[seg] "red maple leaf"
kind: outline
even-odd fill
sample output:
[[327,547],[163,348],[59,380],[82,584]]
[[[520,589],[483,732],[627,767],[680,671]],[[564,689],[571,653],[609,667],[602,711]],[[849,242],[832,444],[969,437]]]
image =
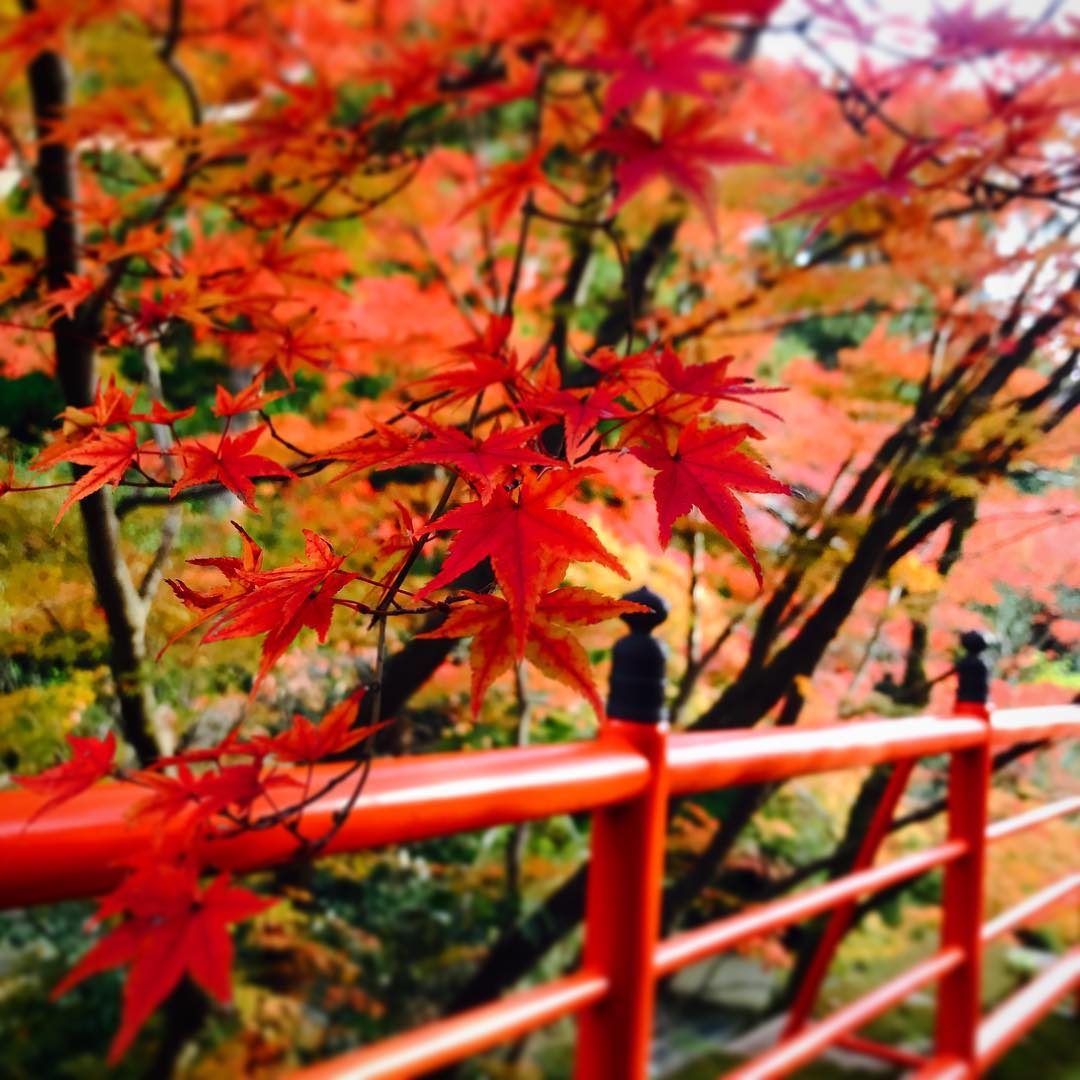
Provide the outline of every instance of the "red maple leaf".
[[246,575],[261,570],[263,553],[261,548],[238,523],[230,522],[240,534],[242,541],[242,557],[224,557],[194,558],[187,561],[193,565],[213,567],[226,579],[225,584],[215,590],[203,593],[189,587],[182,581],[174,579],[164,579],[176,596],[186,607],[199,613],[199,617],[174,635],[158,653],[158,659],[168,646],[193,629],[212,618],[234,601],[248,594],[249,588],[246,582]]
[[271,736],[254,737],[249,743],[261,753],[275,756],[278,760],[293,763],[312,763],[341,752],[366,739],[391,721],[362,727],[354,727],[366,689],[361,687],[328,711],[317,724],[297,713],[287,731]]
[[197,439],[187,439],[180,442],[177,449],[183,464],[183,473],[170,490],[170,496],[174,497],[183,490],[198,485],[219,482],[238,497],[251,511],[258,512],[252,498],[255,488],[253,480],[269,477],[296,478],[291,470],[264,456],[251,453],[266,428],[261,425],[235,436],[221,435],[216,449]]
[[743,400],[750,395],[785,392],[786,387],[755,387],[753,378],[748,376],[732,376],[727,373],[734,356],[730,355],[700,364],[685,364],[675,351],[666,346],[657,353],[656,368],[672,392],[718,401],[725,400],[745,404],[774,417],[779,418],[776,413],[756,403]]
[[630,451],[643,462],[658,471],[654,481],[654,493],[658,514],[660,543],[665,547],[670,543],[672,522],[695,506],[748,559],[760,585],[763,578],[742,508],[732,491],[790,494],[788,486],[776,480],[763,465],[736,449],[747,437],[761,438],[755,429],[746,424],[703,427],[696,423],[683,430],[674,454],[664,444],[652,443]]
[[130,419],[144,421],[154,424],[171,425],[179,420],[188,418],[194,414],[196,410],[194,406],[179,410],[169,410],[160,401],[155,400],[151,401],[151,409],[149,413],[131,414]]
[[71,759],[31,776],[13,776],[14,783],[47,798],[31,815],[26,822],[27,826],[48,811],[76,796],[111,773],[116,749],[115,735],[110,732],[104,739],[68,735],[67,740],[72,751]]
[[[604,714],[603,704],[592,678],[592,663],[571,627],[596,623],[629,612],[648,610],[637,604],[610,598],[585,588],[565,587],[546,592],[539,598],[534,617],[528,624],[524,656],[546,675],[575,689],[591,703],[599,716]],[[504,598],[484,594],[466,593],[472,603],[456,606],[442,625],[435,630],[417,636],[428,638],[472,638],[470,649],[471,683],[471,703],[474,716],[478,715],[486,691],[493,681],[515,663],[513,618],[510,606]]]
[[144,418],[133,412],[135,398],[116,386],[114,377],[110,377],[107,383],[99,381],[92,404],[84,408],[68,406],[58,416],[63,422],[61,435],[39,452],[31,467],[37,470],[42,470],[60,462],[75,460],[70,456],[76,448],[103,433],[101,429],[114,424],[129,424],[134,420]]
[[68,319],[73,319],[79,306],[96,293],[99,283],[93,275],[78,275],[69,273],[65,275],[68,282],[68,287],[52,290],[48,295],[48,308],[54,311],[53,319],[58,318],[61,310]]
[[738,69],[731,60],[708,51],[704,47],[710,39],[707,34],[681,35],[676,41],[663,45],[655,45],[645,50],[628,48],[595,56],[586,61],[584,66],[610,73],[613,77],[609,83],[605,97],[604,116],[605,124],[616,113],[635,104],[651,90],[666,94],[684,94],[710,99],[713,93],[702,83],[703,77],[711,73],[730,73]]
[[498,478],[514,467],[531,465],[551,467],[560,463],[524,446],[542,432],[546,425],[536,424],[493,433],[483,439],[470,437],[458,429],[441,426],[427,419],[416,417],[430,431],[430,437],[420,442],[397,459],[398,463],[417,462],[449,465],[474,486],[483,503],[488,502]]
[[124,919],[98,942],[52,992],[54,1000],[91,975],[126,964],[130,966],[125,984],[122,1021],[110,1049],[109,1063],[116,1064],[141,1026],[186,973],[209,994],[223,1002],[231,1000],[231,971],[234,948],[227,926],[265,911],[276,901],[230,885],[228,875],[221,875],[202,888],[193,869],[166,861],[145,864],[102,901],[95,922],[119,913]]
[[589,363],[603,372],[605,379],[614,379],[620,395],[635,407],[619,427],[619,444],[624,447],[645,441],[673,445],[680,432],[698,417],[710,411],[722,400],[748,404],[770,415],[777,414],[746,400],[748,396],[775,391],[756,387],[751,377],[729,375],[730,356],[700,364],[685,364],[674,350],[665,345],[661,348],[652,347],[623,358],[613,358],[602,350],[589,358]]
[[774,160],[771,154],[751,144],[713,134],[716,115],[709,107],[701,107],[681,115],[670,109],[666,111],[659,138],[633,124],[608,128],[593,140],[593,147],[608,151],[619,158],[614,177],[619,191],[611,209],[615,213],[639,190],[652,179],[662,176],[690,198],[700,208],[715,231],[715,220],[712,209],[712,169],[721,166],[748,163],[768,163]]
[[[253,694],[269,670],[304,627],[315,629],[320,642],[325,642],[333,614],[334,596],[359,575],[342,569],[345,557],[335,555],[329,541],[305,528],[305,561],[268,571],[240,569],[230,562],[225,573],[236,581],[239,594],[225,597],[210,615],[214,621],[201,640],[206,643],[265,633],[260,666],[252,688]],[[196,624],[207,621],[205,613]]]
[[429,531],[457,530],[440,572],[416,594],[420,598],[448,584],[488,557],[498,584],[509,602],[512,629],[518,658],[523,658],[529,626],[547,582],[560,579],[571,561],[595,561],[627,578],[627,571],[604,549],[594,531],[579,517],[557,507],[581,478],[577,475],[552,471],[538,478],[528,477],[511,493],[498,487],[487,504],[478,501],[453,509],[429,527]]
[[465,357],[477,355],[497,356],[506,348],[513,325],[513,319],[511,315],[490,314],[483,331],[467,341],[452,347],[452,352]]
[[872,162],[867,161],[850,170],[826,170],[824,174],[830,178],[829,186],[795,205],[772,219],[779,221],[803,214],[812,213],[820,215],[807,237],[808,242],[817,237],[833,218],[855,203],[870,195],[882,195],[900,198],[910,193],[915,186],[909,174],[936,152],[936,146],[906,143],[885,172]]
[[106,484],[119,485],[128,470],[136,464],[139,451],[137,436],[133,427],[120,432],[96,430],[54,455],[40,455],[30,467],[38,471],[60,460],[89,467],[89,471],[77,479],[72,486],[57,515],[54,524],[59,522],[73,503],[100,489]]
[[512,325],[512,317],[492,315],[482,333],[450,350],[458,358],[448,366],[417,383],[417,387],[422,393],[442,396],[447,404],[467,400],[479,392],[493,386],[503,386],[511,402],[529,390],[527,371],[533,362],[519,358],[516,351],[507,347]]
[[549,390],[544,393],[530,396],[523,404],[527,411],[549,415],[561,419],[564,431],[565,453],[568,464],[573,465],[587,453],[597,437],[597,424],[603,420],[627,416],[627,410],[616,402],[620,391],[606,388],[597,388],[591,391]]
[[459,210],[454,220],[458,220],[488,202],[493,204],[492,228],[497,234],[521,204],[530,190],[547,184],[542,165],[546,150],[538,148],[523,160],[496,165],[491,171],[480,192]]
[[506,356],[474,354],[469,358],[466,364],[457,364],[428,377],[416,384],[423,392],[444,395],[447,403],[466,400],[473,397],[482,390],[497,386],[504,387],[510,396],[519,395],[528,388],[527,370],[531,362],[519,357],[515,350],[511,350]]
[[179,761],[175,777],[161,772],[158,766],[134,774],[133,781],[151,789],[154,793],[134,806],[132,817],[136,819],[156,814],[172,823],[188,810],[194,811],[184,824],[192,828],[227,810],[241,816],[248,813],[257,799],[264,797],[271,788],[284,786],[295,787],[300,785],[291,777],[277,776],[264,770],[261,751],[253,745],[234,744],[227,748],[215,748],[231,755],[253,754],[254,761],[225,765],[197,774],[191,771],[186,760]]
[[327,451],[325,457],[335,461],[348,462],[348,467],[335,478],[334,483],[354,473],[374,466],[389,467],[397,464],[403,454],[411,449],[414,441],[412,437],[387,424],[372,420],[372,430]]
[[220,383],[215,389],[215,403],[211,411],[216,417],[229,417],[251,411],[260,411],[268,404],[286,395],[289,391],[262,392],[265,375],[259,375],[246,387],[234,395]]

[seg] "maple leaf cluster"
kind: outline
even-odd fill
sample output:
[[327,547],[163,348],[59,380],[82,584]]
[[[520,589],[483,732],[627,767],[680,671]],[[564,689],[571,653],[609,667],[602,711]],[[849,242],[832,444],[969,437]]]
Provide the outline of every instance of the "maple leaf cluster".
[[[148,792],[129,813],[132,826],[150,827],[151,843],[132,860],[118,886],[102,898],[90,925],[110,923],[110,928],[56,987],[52,996],[59,996],[89,976],[114,967],[127,966],[122,1018],[110,1051],[110,1062],[119,1060],[144,1022],[187,975],[221,1003],[231,1000],[232,943],[227,926],[250,918],[272,907],[277,900],[232,885],[226,873],[205,881],[205,871],[214,865],[214,842],[249,828],[287,827],[303,850],[328,838],[304,835],[304,813],[316,793],[312,791],[313,764],[349,750],[370,737],[380,725],[358,725],[359,710],[366,692],[362,687],[329,710],[317,723],[297,713],[282,732],[242,739],[232,733],[214,747],[190,750],[158,760],[151,768],[131,771],[116,767],[116,738],[111,732],[104,738],[68,736],[72,758],[35,775],[15,777],[16,782],[42,799],[26,826],[74,799],[96,783],[111,776]],[[321,786],[319,794],[327,793],[355,773],[355,765],[345,767]],[[304,765],[303,779],[279,767]]]
[[72,505],[108,484],[116,487],[132,476],[141,476],[144,483],[168,488],[170,498],[195,485],[218,484],[235,494],[248,509],[257,510],[253,500],[256,479],[291,478],[296,474],[270,458],[252,452],[265,433],[265,426],[257,426],[233,436],[227,430],[234,416],[258,411],[280,394],[261,394],[259,379],[235,397],[219,385],[213,415],[225,418],[226,428],[214,439],[183,438],[170,440],[170,447],[164,450],[158,441],[139,438],[137,423],[169,427],[175,436],[174,424],[191,416],[195,409],[171,411],[155,400],[148,412],[136,412],[134,396],[117,387],[114,378],[106,385],[99,385],[92,405],[86,409],[69,407],[61,414],[62,432],[31,464],[32,470],[43,471],[64,461],[80,467],[81,476],[74,482],[58,512],[57,523]]
[[[779,420],[763,399],[782,390],[747,375],[774,340],[754,326],[746,348],[725,334],[735,313],[799,323],[811,309],[800,272],[855,238],[887,236],[874,280],[909,271],[906,221],[949,225],[1018,199],[1068,211],[1076,163],[1055,150],[1067,128],[1065,83],[1000,90],[983,66],[1006,53],[1047,63],[1075,56],[1075,42],[1047,26],[966,5],[928,20],[922,44],[886,72],[871,64],[850,77],[836,64],[794,121],[777,116],[778,79],[748,63],[780,0],[532,0],[494,4],[222,5],[200,0],[168,5],[87,2],[39,4],[0,23],[0,93],[41,68],[41,55],[88,68],[102,86],[15,126],[0,123],[0,163],[17,171],[37,152],[66,153],[78,191],[49,191],[41,168],[25,170],[0,247],[0,335],[5,373],[55,372],[69,394],[52,439],[28,465],[45,483],[18,483],[13,462],[0,496],[62,487],[57,523],[78,502],[107,503],[118,488],[132,507],[232,496],[237,517],[269,504],[293,515],[297,558],[277,561],[237,522],[240,550],[179,560],[162,544],[171,595],[189,619],[162,648],[197,630],[201,645],[262,638],[250,695],[265,694],[275,668],[308,630],[320,644],[345,620],[375,656],[370,679],[316,722],[297,714],[278,733],[233,731],[222,741],[131,768],[116,765],[117,739],[70,736],[71,759],[17,782],[40,798],[30,822],[110,778],[144,789],[132,822],[157,838],[98,909],[109,929],[56,991],[108,967],[129,967],[114,1059],[183,976],[227,1001],[233,925],[269,905],[214,871],[214,843],[256,828],[285,829],[307,857],[329,842],[305,829],[315,763],[349,755],[327,784],[355,783],[349,809],[358,803],[372,734],[386,723],[381,699],[389,625],[432,641],[467,640],[474,716],[497,679],[528,664],[604,715],[582,630],[640,608],[577,583],[586,572],[629,578],[617,522],[645,507],[656,550],[708,535],[716,576],[767,585],[775,564],[747,507],[786,511],[799,453],[775,476],[742,409]],[[844,0],[807,0],[808,17],[780,28],[819,57],[831,41],[881,46],[881,31]],[[126,34],[144,34],[161,69],[145,81],[92,71],[120,14]],[[921,88],[943,65],[977,75],[939,116],[921,107]],[[837,297],[864,311],[888,310],[877,293],[833,268]],[[837,127],[837,112],[857,136],[822,164],[811,143]],[[951,288],[932,270],[902,289],[913,307]],[[671,260],[685,280],[653,287],[681,229],[691,256]],[[765,250],[775,238],[805,261],[780,268]],[[907,127],[885,110],[904,96],[920,103]],[[579,295],[606,314],[574,321]],[[90,351],[92,380],[64,358]],[[975,316],[963,331],[974,344],[989,337]],[[56,238],[71,225],[71,250],[55,260]],[[866,339],[883,367],[884,342]]]
[[[284,80],[250,42],[230,49],[230,74],[218,82],[225,107],[245,81],[273,89],[228,127],[204,122],[201,104],[182,139],[167,114],[119,86],[55,119],[49,136],[58,143],[122,136],[160,178],[121,197],[91,185],[80,209],[87,234],[80,266],[21,312],[56,333],[92,333],[101,350],[168,351],[181,331],[240,371],[239,390],[218,383],[210,412],[169,408],[157,391],[145,408],[113,378],[101,382],[91,403],[64,409],[58,433],[30,466],[38,475],[66,464],[75,474],[56,515],[109,487],[185,499],[221,490],[254,513],[270,483],[279,491],[329,470],[329,492],[369,491],[374,474],[421,467],[446,477],[443,496],[423,511],[395,500],[400,523],[372,573],[366,552],[338,553],[319,531],[305,528],[303,557],[269,568],[261,547],[239,524],[240,554],[191,558],[191,571],[166,581],[191,618],[165,645],[197,629],[205,645],[237,638],[263,638],[252,695],[304,629],[325,642],[336,613],[385,625],[390,616],[437,616],[428,638],[470,638],[474,713],[497,676],[526,661],[604,712],[579,628],[638,610],[636,605],[564,582],[571,565],[593,563],[626,578],[627,572],[582,513],[582,489],[603,482],[602,460],[633,459],[656,471],[658,537],[667,544],[674,519],[696,508],[760,571],[736,492],[785,492],[762,464],[737,449],[752,428],[722,424],[714,411],[758,391],[747,377],[729,375],[730,358],[689,366],[667,345],[636,347],[631,325],[624,357],[605,349],[583,358],[590,385],[573,388],[551,349],[532,350],[514,340],[516,280],[467,342],[429,344],[428,371],[401,380],[402,410],[367,417],[360,433],[307,452],[280,434],[267,408],[290,394],[304,374],[367,373],[366,334],[342,280],[351,268],[332,245],[295,232],[298,225],[366,215],[408,187],[423,162],[406,129],[436,108],[458,119],[533,97],[542,111],[527,152],[484,169],[448,218],[499,233],[523,214],[517,261],[525,260],[529,219],[574,189],[611,219],[655,178],[688,195],[715,228],[712,200],[717,168],[774,161],[768,150],[736,136],[708,100],[738,73],[721,51],[730,35],[696,26],[711,7],[638,5],[637,11],[601,4],[584,35],[565,33],[538,50],[535,43],[561,22],[541,10],[509,5],[486,26],[452,14],[435,34],[414,37],[391,11],[379,26],[352,21],[346,38],[378,91],[354,123],[335,123],[336,82],[355,77],[347,62],[320,63],[310,83]],[[157,841],[101,905],[95,920],[111,927],[56,990],[58,994],[106,967],[127,966],[123,1018],[111,1051],[114,1061],[185,973],[212,996],[227,1001],[232,947],[227,926],[263,911],[271,902],[207,874],[215,838],[270,824],[289,830],[310,851],[325,843],[302,828],[314,763],[353,750],[387,720],[359,724],[360,690],[315,723],[299,715],[278,735],[230,736],[214,746],[180,752],[136,771],[115,766],[116,739],[71,738],[72,759],[19,783],[43,798],[33,817],[52,811],[109,777],[144,788],[132,824],[153,824]],[[64,18],[50,8],[19,19],[3,43],[11,71],[107,15],[107,4]],[[582,125],[544,86],[555,78],[591,80],[607,79],[598,126]],[[193,212],[182,245],[163,244],[160,226],[184,199],[225,211],[235,228],[211,233]],[[583,177],[551,172],[561,127],[573,152],[594,156]],[[215,46],[217,14],[191,3],[182,30]],[[497,40],[506,58],[498,76],[477,75],[467,59]],[[445,542],[441,567],[414,586],[420,556]],[[457,579],[487,567],[497,594],[460,588]],[[761,21],[775,5],[746,0],[726,14]],[[665,95],[659,127],[634,114]],[[723,446],[722,468],[707,468],[709,439]],[[302,64],[274,47],[272,65]],[[199,80],[199,52],[184,52]],[[125,214],[140,223],[113,231]]]

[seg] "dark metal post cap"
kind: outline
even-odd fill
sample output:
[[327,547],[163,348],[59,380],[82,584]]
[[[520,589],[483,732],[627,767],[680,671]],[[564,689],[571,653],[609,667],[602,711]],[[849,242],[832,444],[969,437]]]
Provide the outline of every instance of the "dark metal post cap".
[[656,724],[663,720],[666,677],[666,653],[663,645],[649,635],[668,617],[668,607],[664,600],[645,586],[624,595],[623,599],[649,607],[651,611],[627,613],[621,616],[631,632],[616,642],[613,652],[607,712],[611,719]]
[[988,704],[991,673],[991,663],[982,654],[994,644],[992,637],[971,629],[960,636],[960,644],[964,654],[957,662],[955,667],[957,678],[956,703],[961,704],[971,704],[984,705]]
[[630,628],[632,632],[650,633],[667,619],[669,611],[667,603],[662,597],[643,586],[622,596],[623,600],[636,603],[650,608],[652,613],[636,612],[623,614],[621,618]]

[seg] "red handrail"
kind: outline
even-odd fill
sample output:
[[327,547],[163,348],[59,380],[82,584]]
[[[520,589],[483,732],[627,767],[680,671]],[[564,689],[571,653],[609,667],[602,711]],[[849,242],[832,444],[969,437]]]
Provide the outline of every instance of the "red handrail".
[[[976,716],[872,721],[796,729],[669,735],[660,727],[620,721],[609,722],[596,742],[378,761],[357,805],[328,850],[348,851],[575,811],[595,812],[584,966],[580,972],[352,1053],[297,1074],[305,1080],[409,1078],[513,1038],[569,1013],[582,1014],[578,1080],[642,1080],[646,1075],[654,980],[749,936],[779,928],[941,865],[947,869],[946,930],[940,953],[746,1065],[739,1076],[772,1077],[854,1033],[858,1027],[917,987],[940,978],[952,983],[955,1001],[943,1011],[963,1028],[962,1037],[943,1033],[924,1075],[974,1076],[1080,981],[1080,953],[1070,954],[984,1020],[976,1014],[978,957],[984,938],[1013,928],[1078,891],[1075,874],[981,926],[982,858],[987,844],[1080,809],[1080,798],[1066,798],[995,824],[986,822],[986,762],[993,747],[1080,735],[1080,707],[996,711],[989,722]],[[944,753],[952,755],[950,839],[945,843],[658,942],[663,835],[671,795]],[[103,892],[119,878],[117,863],[150,841],[148,831],[130,827],[124,816],[141,795],[128,785],[103,784],[25,828],[40,800],[26,792],[0,793],[0,847],[4,860],[0,906],[18,906]],[[218,843],[214,863],[241,871],[288,860],[296,850],[296,839],[280,827]],[[304,825],[318,836],[346,798],[333,792],[309,808]]]
[[597,974],[579,972],[458,1015],[338,1057],[292,1074],[290,1080],[387,1080],[418,1075],[454,1062],[526,1033],[571,1013],[584,1009],[602,999],[610,989],[606,979]]

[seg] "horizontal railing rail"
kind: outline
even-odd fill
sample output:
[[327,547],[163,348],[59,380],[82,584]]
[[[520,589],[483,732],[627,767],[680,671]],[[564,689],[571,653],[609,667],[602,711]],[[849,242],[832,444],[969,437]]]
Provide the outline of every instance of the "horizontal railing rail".
[[[966,704],[957,716],[863,721],[818,727],[671,734],[661,722],[610,719],[592,742],[376,761],[360,798],[323,853],[347,852],[574,812],[591,812],[594,818],[582,965],[579,971],[299,1071],[293,1080],[396,1080],[423,1075],[573,1014],[579,1018],[577,1080],[643,1080],[647,1074],[655,981],[752,938],[843,908],[858,899],[940,868],[946,875],[942,943],[934,954],[832,1014],[786,1031],[778,1044],[734,1071],[737,1080],[781,1078],[833,1045],[842,1045],[920,1068],[919,1077],[962,1078],[982,1072],[1080,982],[1080,948],[1066,954],[984,1018],[979,1015],[980,958],[984,945],[1080,895],[1080,870],[1048,885],[985,923],[981,917],[987,846],[1080,811],[1080,796],[1067,796],[991,824],[986,817],[991,754],[1005,747],[1080,736],[1080,706],[996,711]],[[949,835],[941,844],[876,865],[865,864],[833,880],[660,940],[659,921],[666,825],[672,796],[868,765],[905,763],[937,754],[950,756]],[[99,894],[117,883],[125,861],[156,839],[151,829],[129,820],[142,795],[130,785],[103,783],[26,826],[41,799],[23,791],[0,793],[0,906],[20,906]],[[935,1050],[925,1058],[904,1048],[880,1046],[858,1035],[860,1028],[914,992],[935,983],[940,985]],[[212,864],[239,872],[263,868],[294,858],[299,846],[295,833],[275,827],[212,841]],[[350,797],[333,789],[306,809],[299,828],[313,838],[327,830]],[[314,786],[331,776],[330,767],[315,769]]]
[[[378,760],[354,811],[338,829],[324,854],[348,852],[604,807],[639,796],[649,784],[649,763],[623,737],[611,735],[588,742]],[[677,795],[952,752],[978,745],[987,738],[982,720],[925,716],[900,720],[857,722],[786,730],[727,733],[674,733],[667,737],[671,795]],[[153,844],[158,826],[132,824],[129,814],[146,795],[130,784],[104,783],[86,791],[27,826],[42,797],[20,790],[0,793],[0,840],[5,872],[0,887],[0,909],[98,895],[113,887],[124,872],[121,863]],[[995,747],[1080,735],[1080,706],[999,711],[990,727]],[[298,850],[297,837],[282,826],[214,841],[215,864],[227,870],[251,871],[288,861]],[[1080,797],[1069,797],[990,827],[992,839],[1080,810]],[[339,787],[311,804],[304,812],[303,831],[314,837],[327,830],[350,796]],[[311,786],[317,789],[339,773],[337,766],[316,766]]]

